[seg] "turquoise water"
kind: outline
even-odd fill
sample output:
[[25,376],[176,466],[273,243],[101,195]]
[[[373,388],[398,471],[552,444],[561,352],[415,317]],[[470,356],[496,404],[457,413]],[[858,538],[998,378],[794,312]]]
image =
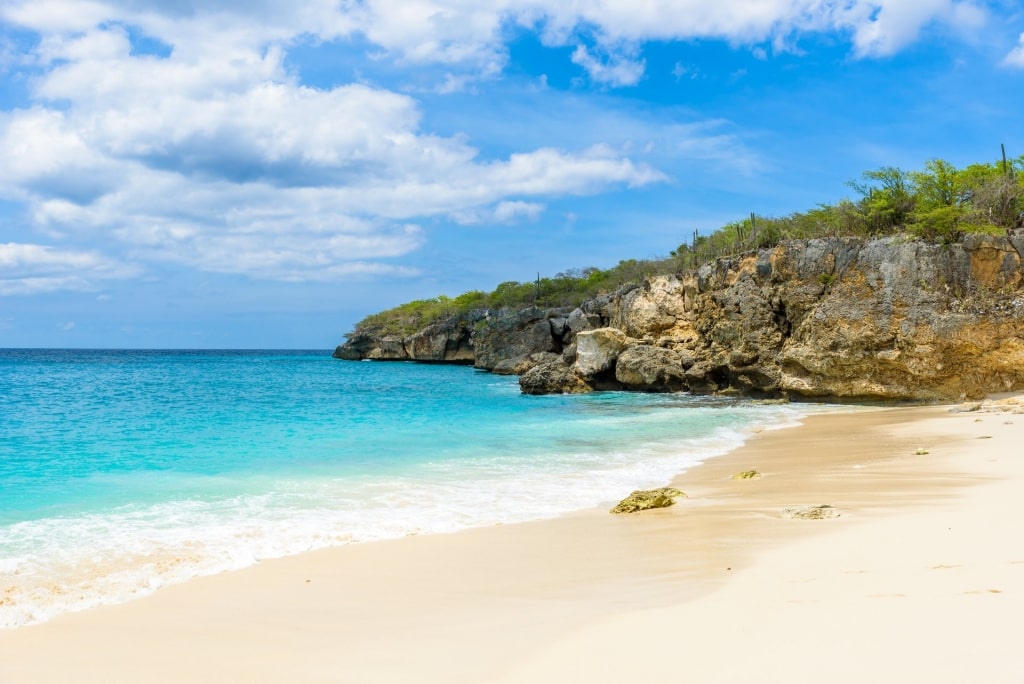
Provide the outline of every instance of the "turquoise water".
[[521,395],[515,378],[491,375],[463,367],[337,361],[324,352],[0,350],[0,628],[42,621],[62,612],[137,597],[167,584],[325,546],[545,518],[595,506],[608,506],[634,488],[664,484],[673,474],[737,445],[755,429],[791,424],[810,408],[668,395],[618,393],[536,397]]

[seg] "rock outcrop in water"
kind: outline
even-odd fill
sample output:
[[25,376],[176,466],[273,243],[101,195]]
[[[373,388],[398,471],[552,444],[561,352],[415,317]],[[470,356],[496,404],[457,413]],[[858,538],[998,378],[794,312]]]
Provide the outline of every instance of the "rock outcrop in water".
[[795,241],[708,264],[694,272],[655,277],[588,301],[575,310],[476,311],[471,316],[439,322],[406,338],[356,334],[336,350],[335,357],[469,363],[496,372],[520,374],[522,391],[534,394],[614,389],[827,398],[944,400],[981,397],[988,393],[1024,389],[1024,239],[973,235],[954,245],[937,245],[895,236],[871,241],[838,238]]
[[337,347],[333,357],[348,360],[410,361],[472,365],[476,359],[473,336],[474,326],[487,315],[484,311],[474,311],[465,317],[444,319],[405,337],[389,334],[379,334],[375,332],[361,332],[350,335],[346,343]]

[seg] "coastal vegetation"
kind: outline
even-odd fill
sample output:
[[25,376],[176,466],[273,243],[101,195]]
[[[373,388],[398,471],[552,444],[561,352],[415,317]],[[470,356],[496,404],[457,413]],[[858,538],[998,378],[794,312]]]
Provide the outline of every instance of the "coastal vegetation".
[[1024,155],[1008,159],[1004,154],[999,161],[958,167],[938,158],[926,163],[923,170],[906,171],[890,166],[867,172],[849,184],[857,197],[780,217],[766,217],[755,214],[702,235],[695,230],[690,240],[681,244],[665,258],[641,260],[627,259],[608,269],[584,268],[571,270],[525,282],[511,281],[500,283],[491,293],[475,290],[453,297],[442,296],[413,301],[367,317],[355,325],[354,333],[367,332],[406,336],[436,321],[460,317],[475,310],[520,308],[534,305],[544,307],[575,307],[584,301],[648,277],[692,270],[713,260],[776,245],[790,239],[850,237],[870,238],[896,234],[937,244],[953,244],[972,232],[1002,235],[1024,228]]

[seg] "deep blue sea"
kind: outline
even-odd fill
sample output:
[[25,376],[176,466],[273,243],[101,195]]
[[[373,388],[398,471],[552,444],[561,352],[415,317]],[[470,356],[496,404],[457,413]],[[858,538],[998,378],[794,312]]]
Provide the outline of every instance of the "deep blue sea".
[[321,547],[551,517],[582,509],[609,506],[634,488],[663,485],[677,472],[731,449],[756,430],[790,424],[814,408],[673,395],[622,393],[534,397],[520,394],[516,378],[491,375],[465,367],[338,361],[325,352],[269,351],[160,351],[0,350],[0,628],[43,621],[59,613],[144,595],[164,585]]

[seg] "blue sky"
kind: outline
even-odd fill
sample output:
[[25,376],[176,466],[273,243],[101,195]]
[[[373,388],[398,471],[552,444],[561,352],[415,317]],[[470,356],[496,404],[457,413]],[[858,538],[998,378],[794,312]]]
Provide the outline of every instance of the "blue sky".
[[751,214],[781,215],[852,195],[846,182],[885,164],[915,170],[934,157],[960,165],[997,159],[1001,142],[1013,157],[1024,153],[1024,10],[1019,0],[626,0],[553,3],[528,0],[308,0],[302,3],[226,0],[4,0],[0,19],[0,347],[331,348],[364,315],[413,299],[449,295],[581,267],[608,267],[625,258],[662,257],[692,235]]

